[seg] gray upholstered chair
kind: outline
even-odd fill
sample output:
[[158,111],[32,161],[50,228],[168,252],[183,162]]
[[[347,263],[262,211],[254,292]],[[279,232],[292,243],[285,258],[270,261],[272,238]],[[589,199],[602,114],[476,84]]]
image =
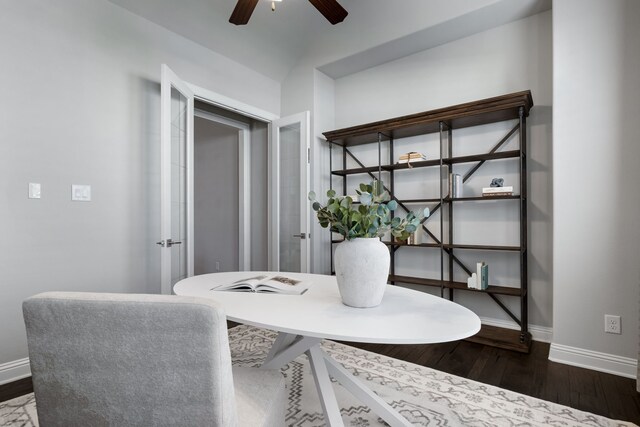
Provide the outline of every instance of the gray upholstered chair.
[[250,368],[232,368],[225,315],[211,300],[174,296],[53,292],[36,295],[26,300],[23,306],[38,417],[42,426],[276,426],[284,426],[285,394],[284,381],[280,372]]

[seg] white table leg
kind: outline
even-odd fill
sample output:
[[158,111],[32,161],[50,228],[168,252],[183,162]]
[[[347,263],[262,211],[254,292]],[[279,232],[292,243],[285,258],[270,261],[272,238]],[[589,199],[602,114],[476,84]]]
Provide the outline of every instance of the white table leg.
[[264,364],[272,360],[281,350],[287,348],[300,336],[298,335],[281,332],[279,332],[274,343],[273,343],[265,360],[263,363]]
[[335,378],[338,382],[357,398],[368,406],[369,406],[373,413],[378,415],[392,427],[401,426],[405,427],[413,425],[371,390],[361,383],[354,375],[333,359],[318,348],[318,350],[323,358],[330,375]]
[[283,334],[289,336],[283,336],[281,340],[279,335],[274,344],[279,346],[275,351],[271,350],[268,357],[260,367],[264,369],[278,369],[293,360],[300,355],[304,353],[310,348],[319,344],[323,339],[318,338],[298,336],[289,334]]
[[348,371],[324,352],[320,347],[321,339],[280,332],[261,368],[266,369],[278,369],[303,353],[307,354],[327,425],[331,427],[344,425],[342,419],[330,378],[330,374],[334,378],[353,395],[365,404],[369,406],[373,413],[377,414],[392,427],[406,427],[411,425],[407,420],[357,379]]
[[320,400],[324,413],[327,426],[331,427],[344,425],[342,419],[333,388],[327,368],[326,361],[324,354],[318,344],[306,352],[308,356],[310,365],[314,378]]

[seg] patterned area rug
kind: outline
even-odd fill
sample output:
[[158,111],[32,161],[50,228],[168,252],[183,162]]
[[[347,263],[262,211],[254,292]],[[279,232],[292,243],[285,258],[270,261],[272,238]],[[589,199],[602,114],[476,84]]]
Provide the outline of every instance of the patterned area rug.
[[[323,349],[343,365],[412,423],[421,426],[632,426],[635,424],[616,421],[556,404],[398,360],[329,341],[324,341]],[[301,356],[283,368],[289,395],[289,405],[286,415],[287,426],[324,426],[324,421],[313,380],[306,357]],[[230,330],[230,343],[234,364],[244,366],[259,366],[276,335],[271,331],[245,326],[239,326]],[[38,426],[33,393],[0,404],[0,426]],[[336,394],[346,426],[382,426],[387,425],[338,384],[334,383]]]

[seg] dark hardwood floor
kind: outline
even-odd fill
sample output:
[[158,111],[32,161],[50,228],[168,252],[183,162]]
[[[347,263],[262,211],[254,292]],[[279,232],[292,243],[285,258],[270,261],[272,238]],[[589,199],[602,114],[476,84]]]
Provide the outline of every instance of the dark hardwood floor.
[[[537,342],[533,342],[530,355],[465,341],[457,342],[427,345],[393,345],[344,343],[356,347],[477,381],[615,419],[632,422],[640,425],[640,393],[636,392],[635,380],[552,362],[548,360],[549,344]],[[16,382],[0,386],[0,401],[5,401],[32,391],[31,379],[27,378]]]

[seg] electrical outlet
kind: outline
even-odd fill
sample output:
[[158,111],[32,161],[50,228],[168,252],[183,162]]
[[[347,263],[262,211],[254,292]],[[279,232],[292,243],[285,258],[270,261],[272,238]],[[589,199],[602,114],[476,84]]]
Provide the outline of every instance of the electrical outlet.
[[605,315],[605,332],[613,334],[621,334],[621,320],[620,316],[612,315]]

